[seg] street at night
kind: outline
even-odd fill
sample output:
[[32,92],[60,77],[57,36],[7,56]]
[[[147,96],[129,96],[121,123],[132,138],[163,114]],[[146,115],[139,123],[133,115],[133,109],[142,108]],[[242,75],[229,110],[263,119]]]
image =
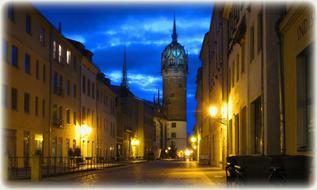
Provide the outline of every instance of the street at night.
[[[103,187],[112,186],[138,186],[147,187],[145,186],[158,187],[167,186],[180,187],[184,186],[189,187],[219,187],[225,185],[225,171],[218,168],[202,166],[200,166],[194,161],[159,160],[161,161],[157,161],[147,162],[118,167],[103,169],[105,170],[98,170],[87,172],[64,175],[53,177],[45,178],[39,183],[36,185],[45,186],[49,185],[50,187],[59,186],[77,186],[79,185],[91,187],[105,186]],[[26,185],[34,186],[35,184],[22,181],[14,184],[18,186],[17,187]]]

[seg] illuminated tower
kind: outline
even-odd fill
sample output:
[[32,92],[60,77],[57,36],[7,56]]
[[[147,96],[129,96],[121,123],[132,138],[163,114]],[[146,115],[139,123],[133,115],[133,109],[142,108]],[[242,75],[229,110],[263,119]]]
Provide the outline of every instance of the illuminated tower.
[[175,144],[178,150],[183,150],[186,146],[186,85],[188,69],[188,56],[185,51],[183,46],[177,42],[176,23],[174,15],[174,20],[172,38],[172,42],[166,46],[161,56],[161,68],[163,80],[163,103],[165,115],[166,115],[168,120],[167,127],[167,145]]

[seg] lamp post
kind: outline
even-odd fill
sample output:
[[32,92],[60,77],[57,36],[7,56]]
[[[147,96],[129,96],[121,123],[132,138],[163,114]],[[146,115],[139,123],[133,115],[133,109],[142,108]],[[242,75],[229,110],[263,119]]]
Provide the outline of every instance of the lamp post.
[[138,152],[137,148],[138,150],[137,146],[138,146],[140,142],[139,141],[136,137],[135,137],[131,139],[132,151],[132,153],[133,157],[136,152],[136,157],[138,157]]
[[87,136],[91,133],[92,130],[91,127],[87,126],[89,125],[84,124],[84,125],[78,127],[77,130],[78,133],[80,137],[80,147],[82,150],[82,138],[86,137]]
[[193,136],[190,138],[192,149],[193,147],[194,153],[193,157],[197,160],[198,160],[197,157],[198,153],[197,155],[197,137],[195,136]]
[[[221,117],[217,117],[218,113],[218,108],[215,106],[210,106],[208,110],[209,114],[211,118],[212,119],[217,122],[223,125],[223,126],[227,126],[228,124],[228,104],[225,103],[222,108],[222,110]],[[223,159],[226,159],[227,156],[229,156],[228,151],[228,146],[227,147],[226,156],[225,153],[225,142],[223,142],[223,150],[222,154],[224,158]],[[223,132],[223,134],[226,129],[226,134],[224,134],[222,135],[227,137],[227,141],[226,143],[228,144],[228,128],[226,128]],[[225,161],[223,160],[223,167],[225,167]]]

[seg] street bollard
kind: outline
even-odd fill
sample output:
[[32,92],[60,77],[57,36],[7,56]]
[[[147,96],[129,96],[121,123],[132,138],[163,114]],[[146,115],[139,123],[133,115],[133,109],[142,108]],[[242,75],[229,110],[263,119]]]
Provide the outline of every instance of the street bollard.
[[41,179],[41,170],[40,159],[40,155],[35,154],[34,156],[33,154],[31,165],[32,163],[31,168],[31,181],[36,182],[36,181],[40,181]]

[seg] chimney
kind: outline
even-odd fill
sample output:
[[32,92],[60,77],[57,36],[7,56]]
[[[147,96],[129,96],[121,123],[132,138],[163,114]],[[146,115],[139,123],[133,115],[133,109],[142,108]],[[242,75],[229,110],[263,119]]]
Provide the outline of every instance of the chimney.
[[62,23],[60,21],[58,24],[58,30],[60,34],[62,30]]

